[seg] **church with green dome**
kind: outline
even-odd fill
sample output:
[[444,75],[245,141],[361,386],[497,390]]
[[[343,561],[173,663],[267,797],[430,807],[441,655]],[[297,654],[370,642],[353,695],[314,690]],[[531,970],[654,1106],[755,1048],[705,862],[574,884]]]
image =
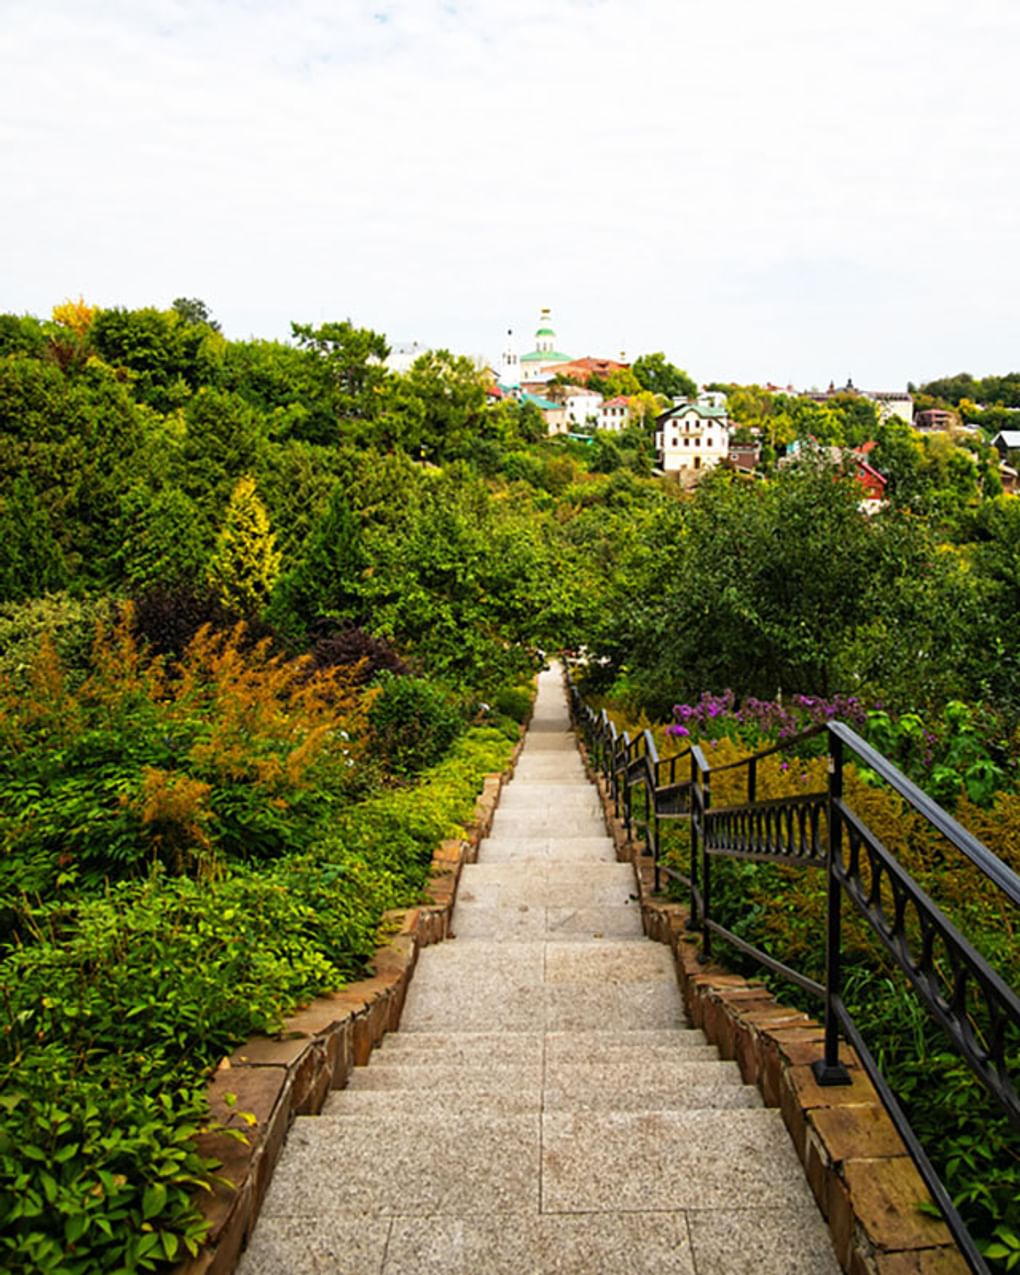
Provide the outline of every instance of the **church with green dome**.
[[535,336],[535,349],[518,357],[512,347],[512,340],[508,340],[508,347],[501,358],[500,382],[509,388],[528,382],[534,383],[552,379],[557,366],[572,362],[571,356],[556,349],[556,334],[551,324],[551,313],[549,308],[542,308]]

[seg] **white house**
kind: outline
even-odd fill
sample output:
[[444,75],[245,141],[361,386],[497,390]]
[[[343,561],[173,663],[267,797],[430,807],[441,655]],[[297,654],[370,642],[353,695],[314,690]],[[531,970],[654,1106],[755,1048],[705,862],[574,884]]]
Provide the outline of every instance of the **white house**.
[[618,396],[611,399],[604,401],[598,415],[598,429],[618,432],[626,428],[630,423],[631,418],[630,407],[630,400],[625,396]]
[[703,396],[697,400],[679,399],[673,407],[657,416],[655,440],[659,467],[665,472],[676,472],[685,484],[694,483],[702,473],[712,469],[727,457],[729,449],[729,429],[726,406],[716,400]]
[[879,408],[880,418],[883,422],[895,415],[908,424],[913,424],[914,406],[912,395],[907,392],[866,391],[863,396],[877,403]]
[[402,374],[409,372],[414,362],[422,355],[429,352],[431,347],[416,341],[411,342],[397,342],[393,344],[385,363],[386,368],[391,372]]
[[597,392],[580,386],[564,386],[561,391],[562,399],[571,428],[597,426],[600,412],[603,405],[603,396]]

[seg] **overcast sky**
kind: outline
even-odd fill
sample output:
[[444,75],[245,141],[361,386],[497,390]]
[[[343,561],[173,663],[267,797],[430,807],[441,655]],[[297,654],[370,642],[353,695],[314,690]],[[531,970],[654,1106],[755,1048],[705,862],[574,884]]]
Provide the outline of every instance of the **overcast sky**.
[[78,294],[99,305],[168,305],[179,294],[204,298],[230,337],[286,337],[290,322],[348,318],[401,339],[496,357],[509,326],[529,349],[541,305],[551,306],[560,347],[573,356],[661,350],[696,377],[821,384],[851,376],[862,387],[892,389],[964,368],[977,374],[1020,369],[1020,2],[1002,0],[321,0],[0,0],[0,310],[48,315],[53,303]]

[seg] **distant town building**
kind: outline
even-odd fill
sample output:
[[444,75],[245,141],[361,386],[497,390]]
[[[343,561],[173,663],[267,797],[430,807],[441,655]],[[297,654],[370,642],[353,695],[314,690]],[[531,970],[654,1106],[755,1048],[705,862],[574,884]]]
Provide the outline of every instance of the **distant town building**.
[[598,424],[600,410],[603,404],[603,396],[595,391],[579,386],[561,386],[562,393],[553,397],[561,399],[566,409],[568,420],[572,428],[584,427],[595,428]]
[[570,356],[556,349],[556,335],[551,323],[551,311],[547,308],[543,308],[540,315],[539,326],[535,334],[535,349],[521,356],[520,363],[521,369],[520,384],[525,385],[537,385],[551,380],[560,367],[572,361]]
[[1010,452],[1020,452],[1020,430],[1003,430],[996,434],[991,443],[999,453],[1000,457],[1005,460]]
[[891,391],[865,391],[863,396],[877,403],[879,407],[881,422],[895,416],[909,424],[913,424],[914,408],[912,395],[907,392]]
[[944,409],[926,409],[916,414],[913,421],[914,428],[924,432],[948,432],[960,427],[960,418],[955,412]]
[[603,430],[618,432],[628,427],[631,420],[630,398],[624,396],[618,396],[604,401],[599,412],[598,429]]
[[615,372],[629,370],[630,365],[626,362],[603,358],[585,357],[573,360],[555,368],[555,375],[567,377],[585,386],[593,375],[604,380]]
[[392,345],[388,356],[385,361],[385,367],[391,372],[405,374],[409,371],[416,360],[422,355],[429,352],[430,347],[414,340],[413,342],[397,342]]
[[905,391],[867,391],[858,389],[849,377],[846,385],[838,388],[831,381],[827,390],[823,392],[813,391],[803,396],[821,403],[839,395],[852,394],[873,402],[878,406],[880,420],[884,421],[896,415],[910,425],[913,421],[913,399],[911,394]]
[[729,425],[725,403],[705,395],[696,399],[680,399],[669,409],[656,418],[655,443],[659,468],[668,473],[675,472],[686,486],[697,481],[701,474],[712,469],[728,456],[729,448]]
[[500,358],[498,375],[499,383],[504,389],[512,391],[521,389],[521,366],[520,359],[512,330],[508,329],[506,342]]
[[544,418],[549,435],[565,434],[569,432],[569,425],[566,408],[563,404],[526,391],[520,394],[520,402],[529,403],[538,408]]
[[739,443],[730,440],[727,458],[730,464],[741,470],[750,472],[756,469],[761,459],[761,444],[757,441],[743,442]]

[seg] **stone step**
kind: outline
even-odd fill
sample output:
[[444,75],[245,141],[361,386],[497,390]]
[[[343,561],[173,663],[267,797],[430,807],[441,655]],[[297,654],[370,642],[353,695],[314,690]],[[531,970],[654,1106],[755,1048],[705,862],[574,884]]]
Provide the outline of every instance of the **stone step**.
[[539,1114],[543,1108],[543,1093],[540,1088],[463,1091],[456,1088],[438,1090],[366,1088],[337,1090],[329,1095],[320,1114],[320,1119],[346,1119],[351,1117],[392,1116],[416,1117],[425,1111],[448,1118],[458,1119],[465,1115],[505,1116]]
[[559,784],[577,784],[588,781],[586,773],[575,752],[550,750],[529,755],[526,751],[518,761],[510,781],[503,786],[501,796],[517,785],[526,783],[541,786],[550,783]]
[[624,1088],[614,1085],[601,1088],[597,1086],[563,1090],[547,1085],[542,1093],[542,1109],[544,1113],[592,1111],[605,1114],[616,1113],[623,1115],[646,1113],[652,1116],[660,1112],[762,1108],[763,1104],[759,1091],[751,1086],[731,1083],[723,1080],[693,1080],[681,1086],[672,1086],[662,1089],[651,1089],[640,1086]]
[[447,1090],[462,1092],[499,1092],[542,1088],[542,1062],[535,1064],[495,1062],[475,1066],[409,1062],[389,1063],[381,1061],[364,1067],[355,1067],[349,1072],[348,1090],[414,1090],[420,1092]]
[[[473,988],[468,996],[461,985],[437,989],[412,983],[401,1026],[402,1032],[447,1032],[455,1030],[524,1032],[529,1031],[591,1031],[609,1028],[617,1030],[677,1028],[686,1026],[683,1008],[675,986],[662,981],[621,986],[534,986],[516,987],[495,983]],[[462,946],[466,949],[474,945],[469,941]]]
[[520,812],[524,813],[537,811],[558,813],[581,811],[594,817],[602,818],[601,808],[590,785],[582,783],[570,786],[559,783],[536,784],[515,781],[508,787],[500,801],[498,809],[502,814]]
[[[549,950],[542,940],[488,946],[482,942],[462,946],[454,942],[435,945],[421,951],[411,988],[420,981],[439,987],[447,983],[460,984],[462,979],[469,978],[480,987],[494,981],[514,985],[569,984],[602,987],[612,984],[638,984],[646,982],[662,982],[676,989],[676,978],[671,954],[668,948],[642,938],[566,943]],[[417,977],[426,971],[427,979]]]
[[494,907],[458,903],[451,925],[453,935],[461,941],[517,941],[521,939],[544,939],[551,942],[574,941],[584,937],[596,939],[623,938],[639,938],[643,932],[640,911],[636,906],[549,907],[533,904]]
[[287,1155],[278,1164],[263,1205],[263,1216],[315,1217],[359,1211],[367,1216],[466,1216],[619,1211],[794,1207],[814,1204],[779,1111],[765,1108],[708,1108],[651,1112],[581,1110],[513,1115],[464,1114],[452,1123],[436,1120],[424,1102],[422,1114],[349,1115],[344,1118],[298,1117],[289,1134]]
[[[588,1212],[641,1210],[760,1209],[814,1205],[804,1174],[777,1108],[718,1109],[704,1108],[698,1110],[623,1113],[590,1111],[550,1112],[542,1116],[542,1208],[549,1212]],[[800,1269],[792,1252],[789,1269]]]
[[451,1063],[476,1063],[490,1060],[512,1062],[539,1062],[544,1057],[566,1062],[599,1059],[628,1062],[633,1058],[671,1056],[678,1049],[708,1045],[704,1033],[697,1029],[681,1028],[672,1030],[618,1032],[598,1031],[584,1033],[496,1032],[409,1033],[397,1032],[388,1034],[372,1056],[373,1061],[401,1061],[406,1054],[418,1059],[428,1058]]
[[582,891],[591,885],[602,886],[613,884],[632,893],[634,889],[633,868],[627,863],[580,865],[571,862],[559,863],[554,861],[526,869],[485,861],[465,865],[461,879],[461,889],[468,884],[500,885],[504,883],[516,885],[522,882],[544,881],[559,885],[569,885]]
[[[568,820],[551,811],[526,812],[497,811],[492,824],[491,836],[494,840],[505,835],[520,837],[543,837],[566,844],[580,837],[587,838],[608,836],[602,817],[578,811],[572,812]],[[483,860],[489,857],[487,847],[480,853]]]
[[509,1226],[506,1215],[431,1217],[409,1215],[370,1217],[337,1213],[313,1220],[283,1216],[262,1218],[237,1275],[443,1275],[678,1275],[694,1275],[695,1270],[720,1275],[809,1275],[840,1275],[816,1207],[772,1207],[766,1209],[709,1210],[702,1212],[652,1212],[516,1215]]
[[560,864],[552,860],[523,867],[513,863],[486,862],[465,866],[462,872],[456,905],[515,908],[523,904],[553,907],[622,906],[636,902],[633,872],[629,865],[598,862],[592,865]]
[[493,1115],[464,1114],[453,1122],[436,1121],[423,1099],[421,1114],[350,1116],[342,1120],[324,1120],[320,1117],[297,1117],[289,1131],[286,1154],[278,1163],[262,1206],[262,1217],[318,1219],[340,1214],[362,1213],[366,1221],[376,1216],[479,1216],[491,1214],[536,1214],[539,1210],[540,1118],[539,1114]]
[[431,1033],[421,1032],[411,1035],[403,1031],[388,1034],[372,1054],[371,1062],[401,1061],[408,1055],[419,1060],[429,1058],[439,1062],[470,1065],[491,1060],[498,1062],[541,1064],[544,1056],[546,1036],[543,1032],[469,1032]]
[[603,862],[616,862],[616,853],[611,839],[606,835],[592,835],[564,838],[559,836],[552,838],[545,834],[535,835],[503,834],[492,838],[485,844],[484,859],[485,863],[547,861],[588,863]]
[[352,1117],[387,1116],[420,1116],[423,1110],[452,1119],[466,1114],[500,1116],[546,1112],[594,1111],[628,1114],[643,1112],[761,1108],[763,1102],[755,1087],[721,1082],[695,1081],[661,1090],[639,1088],[521,1089],[495,1088],[469,1089],[361,1088],[336,1091],[329,1096],[319,1118],[346,1119]]
[[456,1062],[407,1057],[372,1060],[367,1067],[353,1067],[348,1082],[348,1089],[454,1089],[462,1091],[501,1089],[555,1089],[578,1093],[586,1088],[608,1091],[634,1089],[682,1089],[694,1084],[743,1085],[736,1062],[721,1061],[713,1046],[691,1046],[678,1051],[674,1057],[634,1062],[591,1061],[563,1062],[547,1060],[506,1062],[497,1053],[487,1060]]

